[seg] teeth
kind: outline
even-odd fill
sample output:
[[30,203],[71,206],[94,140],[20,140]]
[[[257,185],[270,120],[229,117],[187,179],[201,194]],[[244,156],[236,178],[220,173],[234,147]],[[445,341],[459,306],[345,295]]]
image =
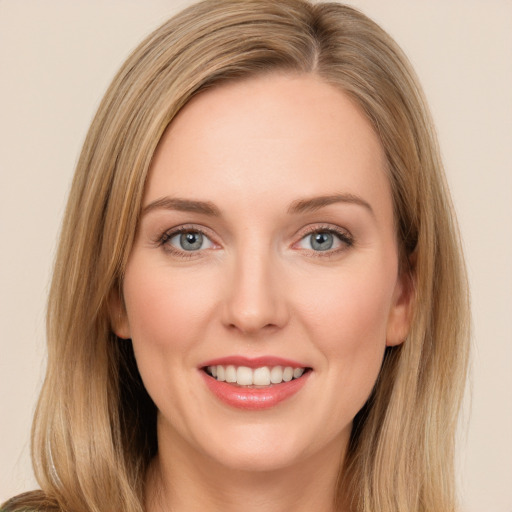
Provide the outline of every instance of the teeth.
[[270,379],[271,383],[276,384],[281,383],[283,380],[283,371],[281,366],[275,366],[277,367],[273,367],[270,371]]
[[251,369],[250,368],[241,366],[236,371],[236,380],[237,384],[242,385],[252,385],[253,383],[253,373]]
[[293,376],[294,378],[298,378],[301,377],[304,372],[304,368],[295,368],[293,371]]
[[293,368],[289,367],[285,367],[283,371],[283,377],[282,377],[285,382],[288,382],[292,380],[293,376]]
[[263,368],[258,368],[254,369],[253,374],[253,384],[256,385],[260,385],[264,386],[266,385],[270,385],[271,381],[270,380],[270,371],[268,367],[261,367]]
[[230,365],[226,367],[225,372],[225,378],[226,382],[231,383],[235,383],[237,380],[237,375],[236,368],[232,365]]
[[230,383],[235,383],[241,386],[249,386],[253,385],[260,386],[267,386],[273,384],[279,384],[283,382],[287,382],[299,378],[303,375],[305,368],[284,367],[280,366],[270,367],[266,366],[253,369],[248,367],[242,366],[236,367],[232,365],[225,366],[219,365],[207,367],[207,372],[218,381],[224,381]]

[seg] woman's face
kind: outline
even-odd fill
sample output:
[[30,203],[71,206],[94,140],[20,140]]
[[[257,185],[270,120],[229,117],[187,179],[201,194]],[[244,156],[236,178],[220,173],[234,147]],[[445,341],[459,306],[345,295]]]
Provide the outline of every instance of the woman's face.
[[159,444],[196,461],[211,460],[228,467],[259,470],[280,468],[310,460],[342,456],[354,417],[368,398],[379,372],[385,347],[401,343],[408,329],[409,282],[399,275],[392,201],[382,146],[365,117],[341,91],[311,75],[294,76],[272,75],[221,86],[199,95],[186,106],[168,128],[155,154],[145,193],[139,229],[126,270],[123,292],[126,309],[116,326],[117,335],[132,339],[141,378],[157,407]]

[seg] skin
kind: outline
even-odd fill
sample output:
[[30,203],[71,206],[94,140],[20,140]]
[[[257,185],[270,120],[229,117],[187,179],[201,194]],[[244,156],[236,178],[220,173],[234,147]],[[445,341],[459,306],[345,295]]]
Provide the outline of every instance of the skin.
[[[331,510],[339,466],[345,453],[353,419],[368,398],[379,372],[385,347],[401,343],[408,332],[412,291],[407,277],[400,275],[391,195],[381,143],[366,118],[344,93],[315,76],[274,74],[225,85],[198,95],[182,110],[164,134],[153,160],[143,202],[143,213],[125,275],[122,300],[116,300],[116,333],[123,338],[131,338],[143,382],[158,408],[159,453],[148,474],[148,509],[182,511]],[[296,360],[313,369],[307,382],[296,395],[265,411],[238,410],[221,402],[207,389],[198,369],[205,360],[233,355],[252,357],[273,355]],[[179,210],[154,203],[165,197],[208,202],[220,215]],[[184,251],[172,230],[181,226],[206,233],[201,250]],[[312,197],[342,195],[345,200],[290,213],[290,206]],[[315,251],[311,245],[311,232],[338,231],[331,250]]]

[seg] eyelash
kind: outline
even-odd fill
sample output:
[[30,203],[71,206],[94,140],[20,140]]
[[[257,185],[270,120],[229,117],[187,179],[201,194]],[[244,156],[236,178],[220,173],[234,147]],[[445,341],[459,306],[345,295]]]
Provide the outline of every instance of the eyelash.
[[179,227],[170,229],[162,234],[157,241],[157,244],[163,248],[166,251],[175,256],[185,259],[196,257],[200,251],[191,251],[179,250],[168,243],[171,239],[178,235],[186,233],[199,233],[210,241],[212,237],[208,235],[205,230],[191,225],[189,226],[185,225]]
[[[354,242],[352,235],[345,230],[328,225],[322,226],[315,225],[308,228],[301,234],[299,241],[293,244],[294,246],[309,236],[316,233],[326,233],[334,235],[344,246],[333,250],[317,251],[305,249],[314,257],[327,258],[335,256],[353,246]],[[180,250],[167,243],[177,235],[187,233],[198,233],[205,237],[214,244],[207,232],[199,227],[191,225],[190,226],[184,225],[164,232],[157,240],[157,245],[162,247],[171,254],[179,257],[185,259],[197,257],[201,250],[195,251],[190,251]]]
[[[299,242],[311,235],[317,233],[326,233],[334,235],[344,245],[341,247],[333,250],[319,251],[309,250],[310,255],[314,257],[326,258],[338,256],[341,253],[345,251],[354,245],[354,239],[348,231],[329,225],[316,225],[308,228],[302,233]],[[298,243],[297,241],[294,245]]]

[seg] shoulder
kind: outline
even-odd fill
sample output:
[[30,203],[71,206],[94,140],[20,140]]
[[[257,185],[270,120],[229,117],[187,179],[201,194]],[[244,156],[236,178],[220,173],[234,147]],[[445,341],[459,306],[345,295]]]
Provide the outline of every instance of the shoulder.
[[8,500],[4,503],[0,505],[0,512],[61,512],[61,509],[55,500],[51,499],[42,491],[38,490],[39,491],[32,491],[18,495]]

